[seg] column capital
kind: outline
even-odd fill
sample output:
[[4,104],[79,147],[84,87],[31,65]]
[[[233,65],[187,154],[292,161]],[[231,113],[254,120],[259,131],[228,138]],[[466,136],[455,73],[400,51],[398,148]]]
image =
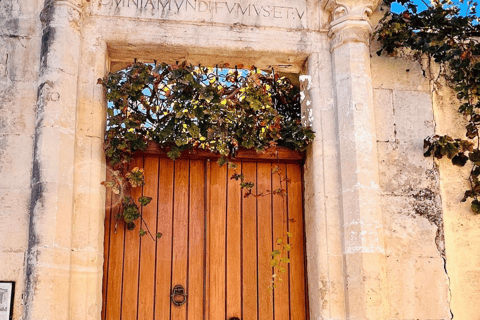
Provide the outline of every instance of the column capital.
[[332,38],[331,49],[332,51],[345,43],[352,42],[361,42],[368,44],[369,38],[373,31],[373,28],[369,18],[379,4],[381,0],[321,0],[320,3],[324,10],[331,13],[331,21],[329,31],[329,37]]
[[82,1],[80,0],[55,0],[55,4],[58,6],[65,5],[72,9],[73,10],[77,10],[75,11],[81,12],[82,8]]

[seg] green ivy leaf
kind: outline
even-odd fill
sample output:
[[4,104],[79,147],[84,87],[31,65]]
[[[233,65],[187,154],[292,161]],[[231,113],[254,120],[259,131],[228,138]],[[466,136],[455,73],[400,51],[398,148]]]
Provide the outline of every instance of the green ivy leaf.
[[224,156],[222,156],[217,160],[217,164],[221,167],[226,163],[227,163],[228,159]]
[[467,162],[469,158],[465,155],[465,154],[461,153],[452,158],[452,163],[457,166],[464,167]]
[[472,201],[471,206],[471,210],[476,214],[480,214],[480,201],[479,201],[475,199],[475,200]]
[[154,198],[146,196],[143,196],[139,198],[138,201],[141,205],[141,206],[145,206],[149,204],[152,200]]

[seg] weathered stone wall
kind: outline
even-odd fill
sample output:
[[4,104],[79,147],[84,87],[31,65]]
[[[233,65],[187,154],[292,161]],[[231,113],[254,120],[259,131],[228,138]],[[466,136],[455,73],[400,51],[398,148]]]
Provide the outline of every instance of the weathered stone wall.
[[[468,178],[470,170],[468,166],[464,168],[453,166],[448,158],[437,161],[440,170],[440,185],[444,223],[445,242],[449,287],[450,305],[455,319],[477,319],[480,314],[480,305],[476,302],[480,297],[480,246],[480,216],[473,214],[470,208],[470,200],[462,204],[461,200],[465,190],[469,189]],[[465,120],[457,112],[459,105],[454,92],[441,82],[433,96],[434,116],[436,127],[436,133],[442,135],[447,134],[455,138],[465,138]]]
[[[104,190],[99,184],[105,174],[102,150],[105,99],[103,90],[95,81],[109,70],[117,70],[133,60],[174,62],[186,59],[191,63],[272,66],[282,72],[301,72],[306,98],[303,111],[318,136],[308,153],[305,169],[305,200],[310,310],[312,319],[451,319],[476,319],[480,314],[478,281],[480,270],[480,223],[460,201],[467,172],[440,161],[440,169],[422,154],[423,138],[435,132],[461,136],[461,120],[456,116],[451,92],[445,88],[435,93],[419,63],[376,55],[377,42],[368,47],[368,38],[371,33],[368,15],[379,3],[375,0],[282,0],[259,2],[251,1],[81,0],[0,0],[0,280],[16,280],[15,319],[35,320],[100,319],[103,242]],[[371,20],[377,21],[381,13],[377,12]]]
[[23,311],[22,294],[25,281],[25,260],[29,242],[29,224],[32,177],[33,143],[35,132],[35,110],[36,106],[38,73],[41,48],[41,40],[42,30],[39,15],[44,2],[40,0],[8,0],[0,2],[0,280],[16,281],[16,289],[14,315],[14,319],[20,319]]
[[378,44],[374,44],[371,51],[375,102],[375,110],[382,213],[385,232],[385,246],[387,261],[387,279],[391,319],[450,319],[448,280],[445,264],[445,247],[444,226],[438,170],[432,159],[423,157],[423,139],[435,132],[432,99],[432,92],[429,81],[423,74],[423,70],[417,62],[409,62],[401,58],[377,57]]

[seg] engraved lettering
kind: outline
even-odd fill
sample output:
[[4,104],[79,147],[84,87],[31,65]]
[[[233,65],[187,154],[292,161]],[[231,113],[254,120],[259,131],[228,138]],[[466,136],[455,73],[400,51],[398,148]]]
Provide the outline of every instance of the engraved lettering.
[[[199,10],[199,12],[204,12],[208,10],[209,9],[209,5],[208,3],[204,1],[200,1],[198,6]],[[205,7],[205,8],[203,11],[202,8],[202,3]]]
[[[118,8],[122,7],[127,8],[143,10],[149,10],[148,14],[154,16],[156,12],[159,18],[162,13],[161,19],[178,17],[185,12],[200,13],[209,13],[223,17],[229,15],[228,19],[235,23],[240,17],[252,17],[273,20],[281,19],[286,20],[305,20],[306,9],[304,7],[273,5],[275,0],[269,0],[265,3],[258,0],[164,0],[95,0],[102,6],[107,6]],[[123,12],[116,10],[114,14],[123,14]],[[172,13],[175,12],[175,15],[163,15],[168,12]]]
[[167,2],[163,3],[163,0],[158,0],[157,8],[158,7],[159,9],[161,5],[162,7],[162,11],[165,11],[166,9],[167,4],[168,6],[168,10],[171,10],[171,0],[164,0]]
[[[263,16],[266,17],[270,17],[271,13],[271,9],[270,8],[272,7],[268,6],[265,6],[267,7],[263,8],[264,13]],[[268,7],[268,11],[267,9]]]
[[262,11],[263,7],[264,6],[259,7],[261,8],[257,10],[257,8],[254,4],[253,7],[258,17]]
[[152,9],[155,9],[154,2],[153,4],[152,0],[146,0],[146,2],[144,8],[147,8],[147,6],[149,3],[152,7]]
[[[219,13],[218,12],[219,5],[226,3],[224,2],[215,2],[215,13]],[[220,9],[223,9],[221,6]]]
[[177,1],[178,0],[175,0],[175,4],[177,8],[177,12],[180,12],[180,9],[183,4],[184,0],[181,1],[180,6]]
[[281,12],[277,11],[277,8],[284,8],[282,7],[274,6],[274,18],[278,18],[280,19],[283,17],[281,16],[277,16],[277,12],[279,14],[281,14]]
[[143,0],[128,0],[128,4],[127,7],[130,7],[130,2],[138,8],[140,8],[138,7],[142,8],[142,4]]
[[304,10],[300,16],[300,14],[298,10],[298,8],[295,8],[297,13],[299,17],[299,19],[303,19],[302,18],[305,13],[305,12]]
[[227,9],[229,12],[231,14],[235,7],[235,5],[238,3],[234,3],[231,9],[229,7],[227,1],[226,4]]
[[195,12],[196,10],[196,0],[194,0],[194,4],[192,6],[192,3],[188,0],[187,0],[186,5],[186,12],[188,8],[189,5]]
[[244,9],[243,11],[241,6],[240,3],[237,3],[237,6],[240,12],[241,10],[242,14],[242,15],[246,15],[245,14],[247,11],[248,9],[248,16],[250,16],[250,10],[251,4],[250,4],[245,8],[245,12]]

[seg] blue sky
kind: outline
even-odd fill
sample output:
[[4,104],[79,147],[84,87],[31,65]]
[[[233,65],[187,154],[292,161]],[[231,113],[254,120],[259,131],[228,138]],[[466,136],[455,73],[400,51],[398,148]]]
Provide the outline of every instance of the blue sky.
[[[404,9],[401,5],[397,4],[394,3],[392,6],[392,11],[398,13],[403,11]],[[420,0],[415,0],[413,1],[419,5],[419,10],[425,9],[426,7],[422,1]],[[429,3],[431,1],[429,0],[423,0],[427,3]],[[465,4],[461,4],[463,5],[461,6],[466,8],[467,5]],[[454,2],[458,2],[458,0],[453,0]]]

